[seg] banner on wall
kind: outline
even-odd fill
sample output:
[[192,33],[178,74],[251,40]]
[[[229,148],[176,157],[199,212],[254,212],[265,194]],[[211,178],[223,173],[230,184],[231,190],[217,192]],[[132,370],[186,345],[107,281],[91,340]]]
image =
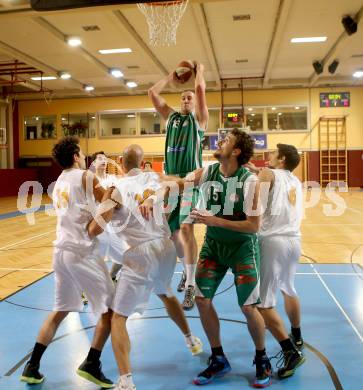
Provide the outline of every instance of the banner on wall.
[[205,135],[203,141],[202,145],[203,150],[216,150],[217,148],[218,136],[216,135]]
[[267,135],[265,134],[250,134],[250,135],[255,141],[255,149],[259,149],[259,150],[263,149],[267,149]]
[[[250,132],[249,129],[241,128],[241,130],[243,130],[247,132],[255,141],[255,149],[261,150],[266,149],[268,148],[267,143],[267,135],[265,134],[255,134]],[[227,134],[233,130],[234,129],[229,129],[223,128],[225,129],[218,129],[218,139],[224,139]]]

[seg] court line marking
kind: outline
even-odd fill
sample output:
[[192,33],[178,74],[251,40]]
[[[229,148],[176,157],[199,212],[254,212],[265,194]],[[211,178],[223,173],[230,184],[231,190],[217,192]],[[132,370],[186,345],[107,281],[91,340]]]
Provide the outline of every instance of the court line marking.
[[[363,275],[363,272],[361,273],[352,272],[350,273],[329,272],[322,272],[318,273],[321,275],[332,276],[352,276]],[[315,277],[316,273],[314,272],[297,272],[296,275],[314,275]],[[175,271],[174,274],[181,274],[184,272],[180,271]],[[228,270],[227,275],[233,275],[233,273],[229,271]],[[0,270],[2,269],[1,267]]]
[[[321,361],[325,366],[336,390],[343,390],[343,388],[334,367],[326,357],[320,351],[313,347],[309,344],[305,342],[306,347],[312,351]],[[54,338],[51,342],[51,344],[55,342],[78,333],[92,329],[96,327],[96,325],[91,325],[89,326],[74,330],[70,332]],[[32,351],[30,351],[17,363],[4,374],[5,377],[10,376],[13,374],[28,360],[32,353]],[[150,320],[157,319],[168,319],[170,318],[164,315],[162,316],[141,316],[130,318],[130,321]],[[230,319],[221,317],[218,320],[227,322],[247,325],[246,321],[240,320]],[[200,316],[185,315],[186,319],[200,319]]]
[[[0,250],[8,249],[12,247],[17,246],[23,243],[25,243],[32,240],[32,239],[41,237],[49,234],[56,231],[55,229],[52,230],[47,232],[32,236],[20,241],[0,247]],[[25,248],[23,249],[28,249],[26,248]]]
[[363,344],[363,338],[359,331],[345,311],[337,299],[332,292],[323,279],[320,274],[316,269],[313,264],[309,264],[314,271],[316,275],[319,279],[329,294],[348,322],[360,340]]
[[0,272],[1,270],[16,271],[35,271],[48,272],[52,272],[53,270],[54,269],[37,268],[31,269],[33,268],[10,268],[2,267],[4,268],[0,268]]

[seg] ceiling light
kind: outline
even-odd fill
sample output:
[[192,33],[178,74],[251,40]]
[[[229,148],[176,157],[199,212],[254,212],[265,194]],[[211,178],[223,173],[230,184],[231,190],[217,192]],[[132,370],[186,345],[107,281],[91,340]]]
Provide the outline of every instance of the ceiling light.
[[325,42],[327,39],[326,35],[321,37],[308,37],[292,38],[290,42],[293,43],[308,43]]
[[129,53],[133,51],[129,48],[117,48],[115,49],[102,49],[98,51],[101,54],[112,54],[125,53]]
[[255,116],[255,113],[252,113],[251,116]]
[[58,77],[50,76],[37,77],[39,76],[35,77],[31,77],[31,80],[38,81],[44,80],[42,81],[51,80],[56,80],[57,78]]
[[89,92],[94,90],[95,89],[94,86],[90,85],[85,85],[84,88],[84,90]]
[[125,84],[130,88],[134,88],[138,86],[139,85],[135,82],[133,81],[129,81]]
[[39,117],[35,117],[36,121],[40,120],[39,119]]
[[272,107],[271,109],[274,110],[276,110],[276,107]]
[[91,119],[95,119],[95,116],[92,116]]
[[248,108],[248,111],[253,111],[253,108]]
[[80,46],[82,43],[81,39],[77,37],[68,37],[66,40],[66,41],[70,46],[75,47]]
[[295,109],[298,110],[301,108],[298,106],[296,106]]
[[357,71],[353,73],[353,77],[358,78],[362,78],[363,76],[363,70],[358,70],[360,71]]
[[120,69],[114,68],[112,69],[110,69],[110,73],[113,77],[118,78],[119,78],[123,77],[123,74]]
[[281,112],[277,114],[280,116],[283,114]]
[[63,117],[62,116],[61,120],[64,121],[67,119]]
[[59,75],[61,79],[66,80],[71,78],[71,74],[68,72],[59,72]]
[[127,117],[130,118],[135,118],[135,114],[128,114]]

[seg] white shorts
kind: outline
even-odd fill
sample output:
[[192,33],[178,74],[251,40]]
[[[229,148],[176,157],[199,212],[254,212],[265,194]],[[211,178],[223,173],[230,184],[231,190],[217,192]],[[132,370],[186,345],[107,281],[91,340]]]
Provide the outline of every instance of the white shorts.
[[297,267],[301,253],[301,242],[299,237],[275,236],[269,237],[260,237],[260,251],[261,255],[260,278],[260,295],[261,303],[258,307],[269,308],[276,306],[277,300],[276,294],[279,289],[289,296],[293,297],[297,296],[294,284],[295,276]]
[[97,317],[103,313],[107,312],[111,306],[114,294],[114,285],[109,275],[109,272],[105,263],[98,253],[94,252],[86,255],[66,250],[55,248],[53,256],[53,266],[55,274],[55,298],[54,311],[66,311],[75,312],[82,311],[83,307],[81,296],[82,292],[84,292],[91,306],[92,310]]
[[113,311],[123,316],[127,317],[136,312],[142,314],[145,309],[152,292],[159,295],[163,295],[172,296],[171,284],[176,264],[176,252],[174,244],[169,238],[163,238],[146,242],[125,252],[123,262],[123,267],[117,284],[113,307]]
[[106,230],[98,236],[99,245],[98,246],[98,250],[102,258],[105,259],[110,260],[115,263],[122,264],[123,256],[126,250],[129,248],[127,244],[114,233],[110,231]]

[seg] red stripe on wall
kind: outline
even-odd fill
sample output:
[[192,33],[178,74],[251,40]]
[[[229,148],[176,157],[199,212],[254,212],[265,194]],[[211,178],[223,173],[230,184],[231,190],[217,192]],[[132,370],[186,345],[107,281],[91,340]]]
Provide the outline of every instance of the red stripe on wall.
[[352,150],[348,151],[348,183],[349,187],[363,187],[363,150]]
[[308,169],[307,175],[308,181],[313,181],[320,182],[320,156],[319,151],[309,151],[308,154]]

